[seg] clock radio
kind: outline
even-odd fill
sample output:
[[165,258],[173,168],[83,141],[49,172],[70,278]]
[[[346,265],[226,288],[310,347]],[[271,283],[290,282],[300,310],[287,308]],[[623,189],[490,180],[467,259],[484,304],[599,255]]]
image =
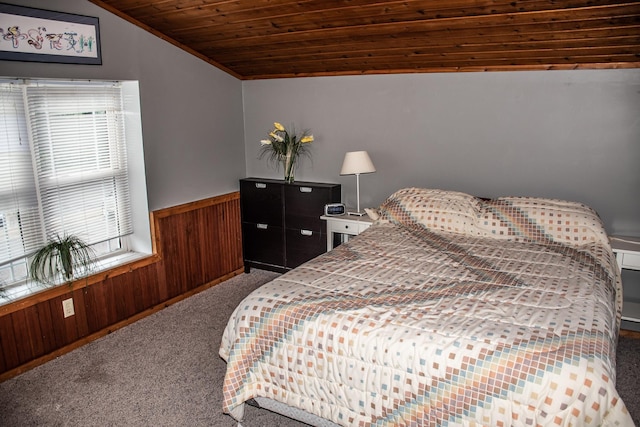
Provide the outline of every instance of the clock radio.
[[331,204],[326,204],[324,210],[325,215],[329,216],[333,216],[344,215],[346,212],[346,208],[344,204],[342,203],[329,203]]

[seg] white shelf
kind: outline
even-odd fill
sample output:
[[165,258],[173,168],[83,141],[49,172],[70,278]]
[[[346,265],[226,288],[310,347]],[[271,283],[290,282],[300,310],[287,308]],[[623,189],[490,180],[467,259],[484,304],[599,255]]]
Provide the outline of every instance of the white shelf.
[[640,322],[640,303],[631,301],[624,301],[623,304],[622,316],[622,320],[634,322]]
[[[616,256],[617,263],[621,270],[631,270],[640,271],[640,237],[612,236],[610,240],[613,251]],[[640,303],[635,300],[627,300],[623,300],[622,320],[633,322],[640,323]]]
[[611,236],[611,245],[613,250],[616,255],[616,258],[620,268],[623,269],[640,270],[640,238],[636,237],[616,236]]

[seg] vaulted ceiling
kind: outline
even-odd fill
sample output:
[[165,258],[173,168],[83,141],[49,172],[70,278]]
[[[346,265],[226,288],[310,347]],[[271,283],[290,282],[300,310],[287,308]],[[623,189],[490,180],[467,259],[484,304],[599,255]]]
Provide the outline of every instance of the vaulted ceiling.
[[241,79],[392,73],[603,68],[640,68],[640,1],[594,0],[411,0],[395,1],[347,0],[90,0],[98,5],[184,49]]

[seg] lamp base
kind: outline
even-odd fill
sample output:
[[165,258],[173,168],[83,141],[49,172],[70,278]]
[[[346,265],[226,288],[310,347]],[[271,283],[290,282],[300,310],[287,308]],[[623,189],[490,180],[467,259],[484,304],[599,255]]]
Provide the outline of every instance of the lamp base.
[[363,212],[355,211],[350,211],[346,213],[349,215],[358,216],[362,216],[366,215],[366,212],[362,211]]

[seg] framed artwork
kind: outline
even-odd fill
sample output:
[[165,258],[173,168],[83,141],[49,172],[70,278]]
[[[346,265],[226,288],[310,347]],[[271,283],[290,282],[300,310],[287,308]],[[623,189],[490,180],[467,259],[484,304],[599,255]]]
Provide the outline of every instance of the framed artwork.
[[0,3],[0,60],[8,60],[101,65],[102,61],[101,56],[98,18],[19,6]]

